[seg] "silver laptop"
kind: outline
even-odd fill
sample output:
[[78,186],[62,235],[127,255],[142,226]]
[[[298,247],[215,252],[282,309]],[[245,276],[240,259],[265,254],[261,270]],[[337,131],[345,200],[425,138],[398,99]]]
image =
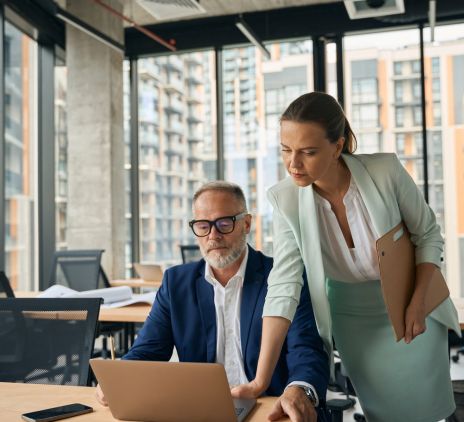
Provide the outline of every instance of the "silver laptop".
[[161,281],[163,276],[163,272],[161,266],[156,264],[148,264],[134,263],[134,268],[136,272],[140,278],[146,281]]
[[91,359],[90,364],[101,387],[113,416],[117,419],[134,421],[157,422],[242,422],[256,404],[256,400],[232,399],[224,367],[219,364],[140,361]]

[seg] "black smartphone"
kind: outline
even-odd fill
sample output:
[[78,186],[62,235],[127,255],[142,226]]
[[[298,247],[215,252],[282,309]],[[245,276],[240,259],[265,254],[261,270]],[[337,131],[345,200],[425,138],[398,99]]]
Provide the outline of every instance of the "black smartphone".
[[50,422],[79,415],[92,412],[93,408],[89,406],[78,403],[75,403],[67,405],[45,409],[38,411],[31,412],[23,414],[22,417],[25,420],[29,422]]

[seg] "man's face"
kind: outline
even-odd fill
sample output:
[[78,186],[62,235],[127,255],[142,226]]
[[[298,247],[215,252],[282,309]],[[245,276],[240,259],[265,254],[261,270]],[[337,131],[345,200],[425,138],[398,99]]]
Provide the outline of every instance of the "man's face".
[[[209,235],[202,237],[196,237],[203,256],[211,267],[221,269],[233,264],[241,255],[244,251],[246,247],[246,235],[250,232],[251,222],[251,215],[247,214],[245,217],[235,221],[235,225],[234,229],[231,233],[225,234],[220,233],[213,224]],[[206,191],[199,196],[193,206],[194,220],[208,220],[212,221],[222,217],[235,216],[245,211],[237,199],[230,193],[218,191]]]

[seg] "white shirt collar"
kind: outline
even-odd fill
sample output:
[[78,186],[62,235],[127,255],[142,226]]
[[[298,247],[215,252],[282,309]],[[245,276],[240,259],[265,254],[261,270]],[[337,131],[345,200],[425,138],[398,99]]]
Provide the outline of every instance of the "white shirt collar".
[[[233,279],[237,277],[240,281],[240,286],[242,286],[244,280],[246,268],[248,257],[248,245],[246,245],[245,255],[238,270],[235,275],[228,280],[228,282]],[[208,282],[214,286],[216,283],[220,284],[215,278],[213,272],[209,264],[205,259],[205,278]]]

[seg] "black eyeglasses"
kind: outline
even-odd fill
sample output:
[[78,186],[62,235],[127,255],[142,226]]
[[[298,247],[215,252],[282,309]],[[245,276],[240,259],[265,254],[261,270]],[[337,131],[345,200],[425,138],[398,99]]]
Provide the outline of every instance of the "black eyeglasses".
[[244,218],[248,213],[246,211],[241,213],[234,216],[227,216],[218,218],[212,221],[210,220],[192,220],[188,223],[194,234],[198,237],[204,237],[210,234],[213,225],[219,233],[224,234],[228,234],[234,231],[235,226],[235,222],[239,220]]

